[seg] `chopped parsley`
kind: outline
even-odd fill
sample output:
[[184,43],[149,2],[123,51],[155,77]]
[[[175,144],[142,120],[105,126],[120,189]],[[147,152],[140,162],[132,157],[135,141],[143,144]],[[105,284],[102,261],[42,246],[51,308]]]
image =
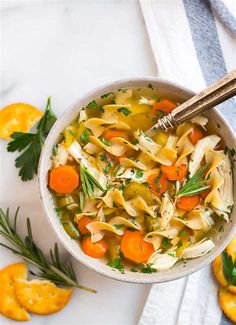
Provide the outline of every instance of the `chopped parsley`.
[[138,139],[134,139],[130,142],[135,145],[139,143],[139,140]]
[[136,178],[142,178],[143,174],[144,173],[140,170],[138,170],[135,175]]
[[103,144],[107,146],[111,146],[112,144],[110,141],[104,138],[101,138],[100,140]]
[[93,101],[89,103],[86,107],[87,108],[92,109],[96,109],[97,108],[97,104],[95,100],[93,100]]
[[107,263],[107,265],[122,272],[123,274],[124,270],[124,265],[122,264],[121,263],[119,258],[115,259],[114,261],[110,262]]
[[113,167],[113,164],[110,160],[107,165],[103,168],[103,170],[105,173],[109,173],[112,167]]
[[115,93],[113,92],[108,92],[108,93],[101,95],[101,99],[107,98],[108,97],[113,94]]
[[90,102],[86,107],[88,109],[96,109],[102,112],[104,112],[104,110],[102,106],[103,105],[97,104],[98,103],[94,100]]
[[127,89],[120,89],[122,88],[118,89],[118,91],[125,93],[129,90]]
[[56,156],[58,152],[58,144],[54,145],[53,144],[52,152],[53,156]]
[[59,213],[61,209],[62,208],[56,207],[55,206],[54,211],[57,212],[55,213],[59,215]]
[[171,247],[171,244],[168,238],[164,237],[162,241],[162,245],[164,249],[167,249]]
[[159,118],[164,116],[165,115],[163,111],[159,109],[155,110],[155,113],[157,113],[158,117]]
[[154,184],[158,184],[161,178],[162,174],[161,173],[153,180]]
[[81,136],[80,137],[81,142],[84,142],[82,143],[87,144],[89,141],[89,136],[91,135],[91,131],[89,129],[85,129]]
[[128,116],[131,112],[128,108],[122,107],[123,108],[119,108],[117,111],[122,113],[126,116]]
[[230,153],[231,157],[235,157],[234,156],[236,153],[235,149],[233,147],[231,150],[230,148]]
[[114,224],[113,226],[118,230],[123,228],[126,226],[122,224]]
[[103,161],[107,161],[107,159],[108,159],[106,154],[104,153],[103,152],[100,156],[100,161],[105,162]]
[[149,88],[153,90],[153,87],[151,83],[150,83],[146,86]]
[[139,272],[148,274],[152,273],[156,273],[158,271],[150,266],[152,265],[150,264],[140,264],[141,270],[141,271]]
[[138,272],[138,270],[134,268],[131,268],[130,271],[133,272]]
[[188,236],[188,232],[185,230],[181,230],[179,234],[180,237],[187,237]]

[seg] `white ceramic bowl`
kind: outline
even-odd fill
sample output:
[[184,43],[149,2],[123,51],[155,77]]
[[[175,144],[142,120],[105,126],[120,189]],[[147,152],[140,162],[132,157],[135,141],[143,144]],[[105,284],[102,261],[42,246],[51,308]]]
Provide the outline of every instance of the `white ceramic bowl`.
[[[60,223],[56,213],[53,198],[47,186],[48,180],[48,171],[51,165],[51,156],[53,145],[57,143],[61,132],[77,117],[82,107],[86,106],[88,103],[106,93],[114,91],[120,88],[144,87],[151,83],[154,88],[158,88],[162,91],[186,100],[194,95],[191,91],[175,84],[158,78],[150,77],[144,78],[136,78],[118,81],[109,84],[94,90],[77,100],[73,106],[68,108],[58,121],[55,124],[48,136],[42,152],[39,164],[39,184],[42,204],[46,215],[59,240],[70,254],[80,262],[93,270],[111,278],[123,281],[138,283],[158,283],[177,279],[188,275],[198,270],[212,261],[215,257],[221,253],[235,232],[236,224],[236,216],[235,205],[232,213],[230,222],[224,225],[224,229],[215,240],[215,248],[207,254],[201,257],[187,261],[187,264],[180,262],[170,270],[151,274],[135,273],[127,271],[123,275],[117,270],[113,270],[102,261],[98,259],[94,259],[84,254],[78,242],[70,238],[64,230]],[[235,148],[236,139],[232,130],[221,114],[215,110],[211,110],[206,114],[220,136],[224,138],[228,147]],[[235,192],[234,190],[234,201],[236,201]]]

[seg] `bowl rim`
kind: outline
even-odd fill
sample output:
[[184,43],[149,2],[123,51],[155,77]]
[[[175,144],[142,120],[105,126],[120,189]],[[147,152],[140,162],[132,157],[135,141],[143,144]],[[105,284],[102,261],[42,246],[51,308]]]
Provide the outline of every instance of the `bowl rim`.
[[[123,84],[129,84],[137,82],[149,83],[153,82],[162,84],[168,87],[178,88],[182,92],[194,96],[196,93],[185,87],[169,80],[153,76],[146,76],[142,77],[134,77],[122,79],[104,84],[92,89],[91,91],[85,93],[72,103],[63,113],[56,122],[50,131],[43,146],[38,165],[38,184],[40,200],[45,215],[48,222],[52,228],[56,236],[67,252],[78,261],[90,269],[98,273],[114,280],[118,280],[124,282],[142,284],[150,284],[167,282],[176,280],[184,277],[196,272],[213,261],[225,248],[233,236],[236,230],[236,221],[232,226],[224,239],[214,253],[209,252],[208,256],[202,260],[195,266],[188,270],[183,269],[182,271],[174,275],[165,277],[162,271],[163,277],[157,280],[148,274],[144,274],[140,277],[129,277],[130,273],[126,276],[115,270],[112,274],[108,274],[105,269],[97,269],[95,265],[91,264],[89,259],[82,259],[82,257],[75,254],[69,243],[70,238],[65,239],[54,226],[52,219],[52,214],[48,209],[45,198],[46,192],[44,189],[42,169],[43,169],[44,159],[45,153],[52,134],[53,134],[58,127],[59,123],[69,115],[72,115],[78,103],[85,99],[88,103],[90,97],[95,98],[95,94],[109,91],[108,88],[115,88]],[[210,109],[218,116],[225,128],[227,128],[232,137],[235,147],[236,145],[236,135],[232,128],[223,115],[217,108]],[[59,132],[63,130],[58,130]]]

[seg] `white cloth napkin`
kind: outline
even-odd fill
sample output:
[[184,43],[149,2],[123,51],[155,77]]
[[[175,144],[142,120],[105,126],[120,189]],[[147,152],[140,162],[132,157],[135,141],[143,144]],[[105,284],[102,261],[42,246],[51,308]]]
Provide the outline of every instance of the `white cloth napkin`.
[[[236,38],[223,22],[223,21],[213,19],[219,14],[216,0],[210,0],[214,15],[209,26],[205,26],[207,31],[201,30],[205,13],[201,6],[207,5],[208,0],[140,0],[140,3],[157,68],[157,75],[176,82],[196,92],[202,90],[206,85],[211,83],[236,67]],[[212,269],[208,266],[194,274],[179,280],[167,283],[153,285],[138,325],[191,325],[231,324],[222,314],[217,301],[217,285],[212,276]],[[229,103],[221,109],[234,127],[236,123],[236,107],[234,102]],[[236,16],[236,0],[224,0],[227,4],[227,8]],[[199,27],[194,16],[199,8]],[[210,39],[211,32],[219,38],[218,45],[216,39]],[[230,26],[234,27],[232,19],[230,19]],[[205,52],[209,43],[209,53]]]

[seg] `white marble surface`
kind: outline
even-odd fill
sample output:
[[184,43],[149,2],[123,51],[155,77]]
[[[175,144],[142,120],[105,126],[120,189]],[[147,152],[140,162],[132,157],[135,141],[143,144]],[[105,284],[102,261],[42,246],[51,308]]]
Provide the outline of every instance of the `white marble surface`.
[[[138,3],[134,1],[103,1],[99,0],[65,1],[0,1],[0,74],[0,106],[19,101],[27,102],[43,109],[47,97],[51,94],[53,107],[58,116],[77,98],[94,87],[109,81],[132,76],[155,75],[156,70]],[[135,285],[117,282],[96,274],[73,260],[79,278],[81,282],[98,290],[96,295],[77,290],[68,306],[59,313],[48,317],[32,316],[31,324],[137,324],[140,315],[150,287],[142,285]],[[9,206],[13,211],[19,205],[21,206],[19,230],[24,233],[24,218],[30,216],[36,240],[46,250],[54,243],[55,237],[49,228],[47,222],[40,205],[36,179],[30,182],[22,183],[14,166],[14,154],[6,153],[6,141],[0,140],[0,206],[5,208]],[[16,261],[16,257],[4,249],[0,247],[0,267]],[[6,325],[15,323],[4,318],[0,314],[0,324]]]

